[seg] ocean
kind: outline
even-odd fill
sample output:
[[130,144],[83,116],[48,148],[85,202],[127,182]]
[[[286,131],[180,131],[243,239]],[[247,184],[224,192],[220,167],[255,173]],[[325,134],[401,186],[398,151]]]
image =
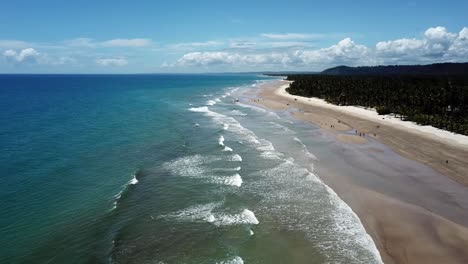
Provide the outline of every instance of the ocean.
[[295,120],[287,113],[278,113],[248,104],[260,84],[275,78],[250,74],[151,74],[145,75],[0,75],[0,227],[0,263],[381,263],[380,254],[355,213],[321,180],[314,167],[324,159],[329,164],[335,157],[317,126]]

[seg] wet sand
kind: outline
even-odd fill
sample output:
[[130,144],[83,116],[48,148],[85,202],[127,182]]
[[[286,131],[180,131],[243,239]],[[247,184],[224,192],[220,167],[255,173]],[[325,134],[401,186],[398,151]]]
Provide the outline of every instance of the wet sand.
[[353,209],[359,216],[369,234],[373,237],[385,263],[468,263],[468,151],[465,147],[447,143],[442,140],[437,140],[390,125],[384,125],[365,119],[283,97],[274,92],[285,82],[271,82],[261,87],[258,97],[251,102],[278,111],[288,111],[297,119],[310,122],[323,128],[325,133],[336,139],[336,148],[343,149],[344,157],[350,165],[362,168],[363,173],[356,175],[343,175],[333,169],[333,164],[318,165],[317,170],[322,179],[340,195]]

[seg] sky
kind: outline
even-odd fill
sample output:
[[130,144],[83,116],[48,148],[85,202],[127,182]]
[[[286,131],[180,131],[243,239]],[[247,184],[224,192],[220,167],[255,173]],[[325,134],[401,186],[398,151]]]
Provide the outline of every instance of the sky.
[[257,0],[216,1],[142,0],[138,1],[104,0],[63,1],[59,0],[16,0],[2,2],[0,10],[0,73],[166,73],[272,71],[319,71],[339,65],[355,66],[401,64],[426,64],[440,62],[468,62],[468,0],[441,1],[375,1],[342,1],[338,0],[318,1],[269,1]]

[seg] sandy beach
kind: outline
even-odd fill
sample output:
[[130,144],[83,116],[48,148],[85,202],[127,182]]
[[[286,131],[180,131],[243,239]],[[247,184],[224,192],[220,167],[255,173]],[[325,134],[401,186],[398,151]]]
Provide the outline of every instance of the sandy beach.
[[[294,96],[285,91],[288,81],[277,81],[264,84],[252,103],[280,112],[287,111],[295,118],[321,127],[327,135],[336,139],[342,148],[353,151],[361,151],[376,163],[353,159],[353,155],[349,155],[350,164],[358,166],[366,166],[371,176],[343,175],[326,166],[318,166],[317,171],[324,181],[337,192],[339,196],[347,202],[359,216],[365,227],[374,240],[385,263],[468,263],[468,185],[468,137],[429,127],[424,127],[389,116],[379,116],[371,110],[354,107],[333,106],[319,99]],[[406,169],[405,165],[408,159],[420,166],[422,170]],[[398,174],[387,173],[384,166],[392,166]],[[386,148],[390,149],[391,153],[387,154]]]

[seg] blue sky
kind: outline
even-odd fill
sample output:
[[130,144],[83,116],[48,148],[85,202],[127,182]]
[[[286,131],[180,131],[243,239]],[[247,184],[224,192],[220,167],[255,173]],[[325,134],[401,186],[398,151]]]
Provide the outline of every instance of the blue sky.
[[447,61],[468,61],[468,1],[384,1],[256,1],[137,1],[69,1],[51,0],[35,1],[15,0],[2,3],[0,11],[0,73],[138,73],[161,72],[196,72],[282,70],[310,70],[315,71],[338,65],[362,65],[427,63]]

